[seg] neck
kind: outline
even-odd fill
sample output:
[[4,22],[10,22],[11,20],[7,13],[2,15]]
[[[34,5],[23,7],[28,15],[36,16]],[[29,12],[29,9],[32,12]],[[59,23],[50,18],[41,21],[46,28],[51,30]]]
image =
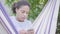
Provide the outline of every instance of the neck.
[[19,18],[16,17],[16,20],[20,22],[24,22],[24,21],[19,19]]

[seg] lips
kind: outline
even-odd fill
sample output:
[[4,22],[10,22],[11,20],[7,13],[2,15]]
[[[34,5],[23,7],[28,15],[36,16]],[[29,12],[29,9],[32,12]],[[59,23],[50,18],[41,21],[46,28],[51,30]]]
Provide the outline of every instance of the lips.
[[22,17],[22,19],[25,19],[25,17]]

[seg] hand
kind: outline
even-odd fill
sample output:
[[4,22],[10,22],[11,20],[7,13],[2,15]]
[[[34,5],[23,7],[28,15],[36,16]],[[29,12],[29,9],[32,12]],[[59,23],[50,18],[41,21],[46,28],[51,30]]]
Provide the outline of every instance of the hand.
[[34,34],[34,30],[33,29],[29,29],[31,30],[28,30],[28,34]]
[[25,30],[21,30],[20,29],[19,34],[27,34],[27,31]]

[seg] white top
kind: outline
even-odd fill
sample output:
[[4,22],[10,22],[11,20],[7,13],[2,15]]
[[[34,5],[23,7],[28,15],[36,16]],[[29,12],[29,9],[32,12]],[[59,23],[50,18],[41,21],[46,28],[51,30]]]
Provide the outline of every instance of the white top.
[[15,17],[13,16],[12,15],[11,19],[13,23],[13,24],[17,30],[18,31],[22,30],[23,28],[25,30],[32,29],[32,23],[29,21],[25,19],[24,22],[21,22],[17,21]]

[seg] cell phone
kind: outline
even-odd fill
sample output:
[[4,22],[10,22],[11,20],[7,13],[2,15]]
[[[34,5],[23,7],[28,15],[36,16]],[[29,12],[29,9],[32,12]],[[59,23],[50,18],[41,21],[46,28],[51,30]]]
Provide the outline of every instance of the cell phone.
[[35,31],[32,29],[28,29],[30,30],[26,30],[29,31]]

